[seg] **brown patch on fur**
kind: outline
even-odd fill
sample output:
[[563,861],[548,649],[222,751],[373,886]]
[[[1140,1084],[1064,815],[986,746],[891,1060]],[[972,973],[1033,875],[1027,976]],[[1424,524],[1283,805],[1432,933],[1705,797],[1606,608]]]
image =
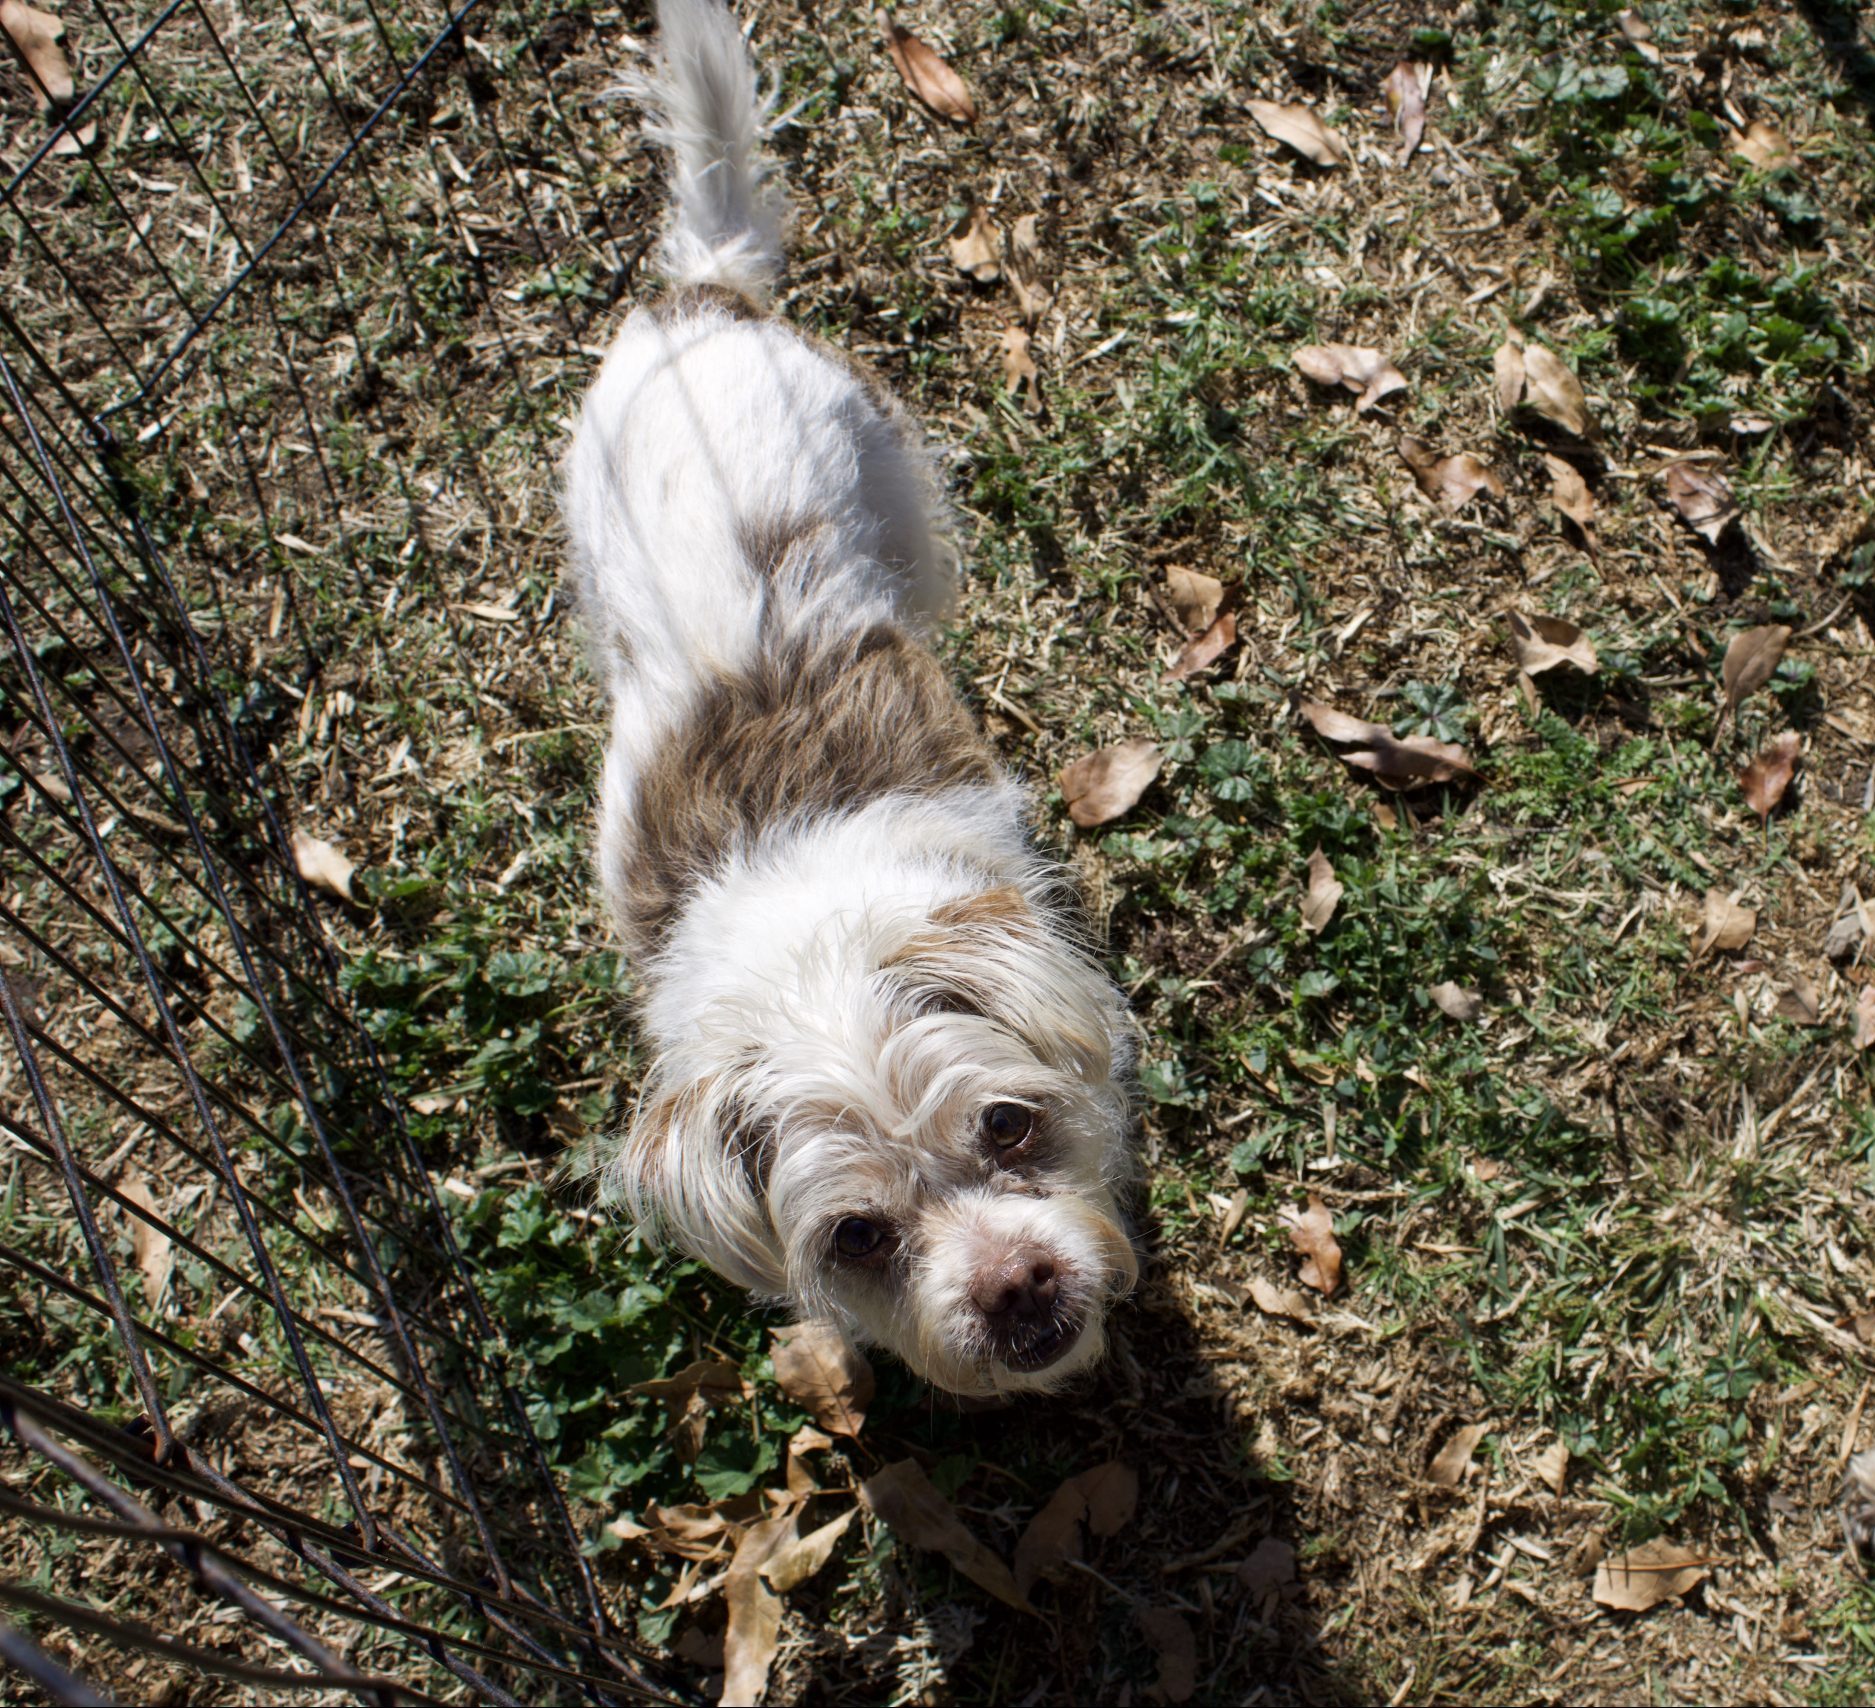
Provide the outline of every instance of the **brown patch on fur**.
[[861,631],[789,640],[745,671],[719,680],[643,775],[634,807],[634,843],[627,863],[622,931],[640,954],[654,950],[700,880],[764,830],[803,813],[848,811],[893,791],[933,792],[955,786],[993,782],[1000,776],[991,752],[929,652],[896,626],[880,624]]
[[646,311],[656,324],[667,326],[709,311],[718,312],[732,319],[757,322],[771,319],[769,312],[740,292],[721,284],[705,282],[670,287],[646,306]]
[[831,526],[825,517],[773,517],[758,521],[744,518],[736,524],[737,544],[752,568],[765,580],[773,580],[790,557],[807,552],[818,535]]
[[1005,885],[946,903],[933,910],[930,916],[932,923],[947,929],[966,929],[979,926],[1008,926],[1032,922],[1031,912],[1020,890],[1011,885]]

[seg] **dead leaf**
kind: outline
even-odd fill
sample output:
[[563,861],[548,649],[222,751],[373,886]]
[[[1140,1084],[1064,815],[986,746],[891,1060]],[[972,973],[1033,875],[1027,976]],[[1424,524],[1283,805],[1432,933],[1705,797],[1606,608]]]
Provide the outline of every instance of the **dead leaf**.
[[973,206],[962,224],[949,238],[949,252],[954,265],[969,278],[980,284],[994,284],[1001,276],[1002,233],[980,206]]
[[1168,681],[1181,681],[1212,665],[1235,643],[1237,626],[1235,614],[1226,611],[1217,618],[1204,633],[1188,641],[1166,676]]
[[1701,937],[1694,953],[1699,958],[1714,950],[1729,951],[1744,947],[1755,932],[1757,916],[1754,910],[1739,905],[1722,891],[1712,890],[1705,895]]
[[66,31],[61,19],[17,0],[0,0],[0,28],[9,36],[30,69],[29,81],[35,105],[41,112],[64,108],[71,102],[75,92],[75,83],[68,55],[61,44]]
[[634,1384],[626,1390],[630,1394],[676,1402],[679,1406],[693,1396],[701,1394],[713,1404],[741,1398],[748,1391],[735,1364],[722,1360],[697,1360],[671,1376]]
[[1732,711],[1744,699],[1770,679],[1780,663],[1792,631],[1787,625],[1772,624],[1746,629],[1736,634],[1728,644],[1721,671],[1725,710]]
[[1339,755],[1346,763],[1371,772],[1382,786],[1397,790],[1423,787],[1477,775],[1464,748],[1421,736],[1396,738],[1388,728],[1346,715],[1313,701],[1303,700],[1296,707],[1325,740],[1339,745],[1355,744]]
[[750,1527],[741,1537],[724,1578],[723,1595],[729,1617],[724,1638],[724,1675],[719,1701],[724,1704],[760,1704],[778,1644],[781,1601],[761,1579],[760,1568],[795,1526],[798,1511],[792,1507]]
[[1301,104],[1287,104],[1252,98],[1246,103],[1252,118],[1264,132],[1320,167],[1331,168],[1345,163],[1350,158],[1347,144],[1339,132],[1324,123],[1311,107]]
[[1040,374],[1031,354],[1030,334],[1023,327],[1009,327],[1001,334],[1002,358],[1006,390],[1016,394],[1027,412],[1035,414],[1041,407]]
[[1503,483],[1491,469],[1471,453],[1463,452],[1441,458],[1434,449],[1418,438],[1403,434],[1398,443],[1398,453],[1411,470],[1421,491],[1453,513],[1460,509],[1480,492],[1489,492],[1500,499],[1504,496]]
[[1301,911],[1304,930],[1318,934],[1329,924],[1344,890],[1336,878],[1328,860],[1318,847],[1312,851],[1307,864],[1308,880]]
[[858,1437],[875,1390],[875,1376],[867,1359],[853,1347],[838,1327],[828,1322],[805,1322],[772,1332],[771,1351],[776,1378],[784,1394],[806,1408],[821,1427],[833,1434]]
[[1782,799],[1792,779],[1802,748],[1802,737],[1798,732],[1786,731],[1767,743],[1738,775],[1741,788],[1749,806],[1765,822]]
[[805,1461],[808,1453],[824,1450],[832,1446],[832,1437],[811,1425],[803,1425],[789,1439],[786,1473],[786,1485],[791,1494],[804,1494],[816,1492],[820,1486]]
[[1651,25],[1631,8],[1616,13],[1615,21],[1623,35],[1638,54],[1651,63],[1658,64],[1663,60],[1660,50],[1653,45]]
[[1312,1325],[1316,1322],[1314,1311],[1306,1296],[1292,1289],[1280,1287],[1260,1277],[1253,1277],[1248,1285],[1248,1297],[1266,1315],[1277,1316]]
[[1156,1691],[1166,1703],[1180,1704],[1190,1700],[1196,1689],[1197,1648],[1195,1636],[1189,1624],[1179,1613],[1167,1608],[1146,1608],[1137,1613],[1139,1625],[1157,1654],[1159,1666]]
[[971,1534],[916,1461],[907,1458],[886,1466],[860,1486],[864,1500],[895,1533],[912,1545],[945,1555],[959,1572],[1002,1601],[1022,1611],[1034,1611],[1018,1588],[1008,1566]]
[[1333,1218],[1318,1194],[1311,1193],[1307,1211],[1286,1207],[1280,1213],[1280,1219],[1288,1226],[1292,1242],[1304,1259],[1298,1277],[1304,1285],[1330,1297],[1339,1285],[1343,1258],[1333,1228]]
[[291,845],[298,873],[305,882],[339,896],[349,903],[354,901],[351,884],[355,869],[353,863],[333,844],[314,837],[301,830],[294,830]]
[[1172,566],[1166,570],[1166,589],[1169,600],[1182,628],[1187,635],[1201,635],[1216,620],[1221,606],[1224,590],[1222,582],[1210,576],[1178,566]]
[[1064,1481],[1027,1526],[1017,1544],[1013,1558],[1013,1577],[1019,1594],[1027,1598],[1037,1580],[1048,1576],[1082,1555],[1081,1526],[1087,1511],[1087,1499],[1077,1476]]
[[967,85],[947,62],[917,36],[899,26],[888,11],[878,13],[884,43],[907,88],[936,115],[964,125],[974,125],[980,115]]
[[1267,1537],[1259,1541],[1250,1554],[1237,1568],[1237,1578],[1251,1594],[1259,1599],[1296,1581],[1296,1554],[1293,1545],[1279,1538]]
[[1667,496],[1674,509],[1693,530],[1715,546],[1739,514],[1737,502],[1727,482],[1716,472],[1710,473],[1688,463],[1673,463],[1664,472]]
[[1619,1555],[1607,1556],[1597,1568],[1592,1597],[1599,1604],[1621,1611],[1643,1612],[1686,1593],[1710,1575],[1711,1558],[1658,1538]]
[[1778,127],[1766,120],[1753,120],[1743,131],[1727,124],[1728,147],[1730,152],[1743,158],[1757,170],[1768,173],[1796,166],[1799,160],[1788,140]]
[[803,1536],[784,1538],[766,1557],[759,1568],[760,1575],[773,1590],[784,1594],[820,1571],[857,1514],[858,1507],[851,1507],[837,1517]]
[[1428,987],[1428,995],[1437,1007],[1450,1018],[1465,1023],[1475,1022],[1483,1013],[1484,1005],[1481,996],[1466,989],[1454,982],[1446,981]]
[[1520,402],[1524,390],[1525,372],[1522,339],[1513,332],[1494,353],[1493,362],[1495,384],[1501,409],[1506,416],[1511,415]]
[[1396,65],[1383,82],[1382,89],[1388,112],[1401,138],[1401,146],[1395,162],[1402,167],[1408,163],[1422,140],[1426,119],[1426,104],[1435,68],[1429,63],[1403,62]]
[[1817,1025],[1820,1018],[1820,1000],[1815,985],[1801,976],[1794,978],[1790,986],[1781,993],[1775,1005],[1775,1011],[1779,1016],[1807,1026]]
[[1594,499],[1581,473],[1568,461],[1551,453],[1545,453],[1543,459],[1552,481],[1550,499],[1553,506],[1580,529],[1584,544],[1592,558],[1599,556],[1599,546],[1594,534],[1592,524],[1595,511]]
[[1854,1029],[1852,1039],[1853,1047],[1858,1051],[1865,1051],[1875,1044],[1875,985],[1864,985],[1860,990],[1856,1004]]
[[1535,1458],[1534,1467],[1538,1476],[1559,1497],[1565,1484],[1570,1456],[1566,1445],[1558,1439]]
[[1073,823],[1082,828],[1091,828],[1108,822],[1130,810],[1158,775],[1164,758],[1156,743],[1136,738],[1082,757],[1064,768],[1058,780]]
[[[479,601],[452,602],[450,609],[488,621],[506,624],[522,621],[522,615],[511,606]],[[278,536],[283,539],[287,536]]]
[[[146,1303],[151,1310],[156,1310],[173,1268],[172,1239],[163,1229],[137,1216],[131,1216],[130,1230],[134,1255],[141,1273]],[[144,1178],[134,1171],[124,1174],[117,1187],[123,1197],[152,1217],[157,1215],[157,1205]]]
[[1338,344],[1300,346],[1291,353],[1292,364],[1311,381],[1326,386],[1336,386],[1357,393],[1356,413],[1365,413],[1387,395],[1406,388],[1408,383],[1383,352],[1376,349]]
[[1463,1481],[1477,1446],[1490,1431],[1490,1423],[1477,1423],[1461,1427],[1453,1434],[1431,1461],[1427,1475],[1434,1484],[1445,1487],[1456,1487]]
[[1139,1491],[1138,1473],[1123,1461],[1111,1460],[1079,1475],[1077,1481],[1087,1501],[1087,1522],[1092,1535],[1104,1538],[1116,1535],[1130,1523],[1136,1511]]
[[1583,390],[1573,371],[1544,345],[1528,343],[1523,352],[1525,405],[1580,439],[1589,439],[1593,430]]
[[1514,611],[1505,612],[1520,670],[1533,676],[1566,664],[1585,674],[1595,674],[1599,668],[1599,660],[1593,644],[1579,627],[1561,619],[1540,615],[1526,617]]

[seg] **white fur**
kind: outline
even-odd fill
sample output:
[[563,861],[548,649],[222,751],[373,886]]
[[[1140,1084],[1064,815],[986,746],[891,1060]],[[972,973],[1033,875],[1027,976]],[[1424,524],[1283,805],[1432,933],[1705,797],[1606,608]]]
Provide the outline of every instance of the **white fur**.
[[[1103,1312],[1137,1274],[1118,1204],[1130,1171],[1130,1026],[1122,999],[1067,923],[1063,874],[1029,845],[1024,791],[1006,781],[934,792],[920,788],[773,823],[723,856],[637,967],[642,1027],[654,1057],[638,1114],[607,1170],[608,1193],[638,1221],[750,1289],[835,1318],[953,1391],[989,1394],[1057,1385],[1101,1355]],[[621,920],[633,860],[639,780],[709,689],[792,639],[925,624],[949,605],[951,563],[935,543],[940,506],[928,460],[908,419],[844,362],[778,320],[749,318],[706,298],[681,312],[641,310],[626,319],[585,402],[566,468],[565,508],[576,584],[612,710],[600,809],[600,878]],[[675,208],[660,261],[674,283],[766,291],[779,264],[779,212],[760,153],[764,117],[738,31],[718,0],[660,0],[663,53],[652,94],[656,136],[671,149]],[[1057,1313],[1079,1338],[1046,1370],[1019,1369],[999,1356],[978,1280],[1021,1251],[1044,1253],[1058,1275]],[[1002,1101],[1043,1112],[1034,1165],[1002,1166],[984,1144],[983,1111]],[[892,1225],[895,1261],[863,1271],[835,1260],[832,1229],[856,1214]],[[751,564],[748,531],[781,520],[812,531],[778,567]],[[1019,899],[980,918],[943,909],[985,894]]]

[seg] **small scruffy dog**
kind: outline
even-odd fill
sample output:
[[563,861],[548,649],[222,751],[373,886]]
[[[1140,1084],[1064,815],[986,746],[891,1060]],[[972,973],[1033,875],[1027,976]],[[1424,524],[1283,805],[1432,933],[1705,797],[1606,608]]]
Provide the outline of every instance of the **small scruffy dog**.
[[659,257],[668,292],[627,319],[585,401],[565,474],[575,579],[611,709],[597,852],[604,892],[637,970],[640,1023],[654,1054],[639,1109],[607,1170],[607,1192],[647,1229],[751,1290],[836,1321],[953,1393],[980,1397],[1055,1387],[1102,1355],[1106,1307],[1135,1283],[1138,1265],[1115,1200],[1131,1168],[1131,1033],[1123,999],[1084,947],[1063,873],[1029,845],[1026,794],[1003,770],[918,636],[951,600],[949,565],[936,544],[941,501],[915,425],[868,373],[764,307],[780,266],[781,207],[762,154],[765,110],[736,24],[718,0],[660,0],[661,62],[646,91],[672,165],[675,208]]

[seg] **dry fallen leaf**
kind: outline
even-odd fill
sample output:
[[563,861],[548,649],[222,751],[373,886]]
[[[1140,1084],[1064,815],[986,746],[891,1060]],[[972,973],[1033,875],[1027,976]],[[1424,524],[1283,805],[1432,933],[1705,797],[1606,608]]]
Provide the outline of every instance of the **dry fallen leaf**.
[[694,1395],[701,1394],[713,1403],[721,1403],[742,1397],[747,1390],[736,1365],[727,1360],[697,1360],[670,1376],[638,1383],[626,1389],[627,1393],[674,1402],[680,1405]]
[[1430,91],[1434,70],[1430,63],[1403,62],[1396,65],[1383,82],[1382,89],[1388,112],[1402,140],[1396,163],[1405,166],[1422,141],[1426,118],[1426,100]]
[[888,11],[879,12],[879,21],[885,45],[905,84],[918,99],[939,116],[967,126],[976,123],[979,114],[967,84],[944,60],[917,36],[899,26]]
[[1104,1538],[1116,1535],[1131,1522],[1137,1507],[1139,1488],[1138,1473],[1131,1467],[1120,1460],[1111,1460],[1081,1474],[1077,1480],[1087,1501],[1087,1521],[1092,1534]]
[[1536,412],[1581,439],[1589,439],[1593,430],[1583,390],[1573,371],[1542,344],[1528,344],[1524,351],[1524,402]]
[[1312,851],[1307,864],[1308,880],[1301,911],[1304,929],[1317,934],[1329,924],[1345,888],[1336,879],[1331,865],[1318,847]]
[[1246,102],[1252,118],[1264,132],[1320,167],[1331,168],[1346,162],[1349,157],[1347,144],[1338,131],[1325,124],[1310,106],[1253,99]]
[[828,1322],[806,1322],[773,1331],[771,1347],[775,1377],[784,1394],[806,1408],[822,1428],[834,1434],[858,1437],[875,1390],[874,1373],[867,1359],[855,1349],[836,1325]]
[[60,44],[65,33],[62,19],[16,0],[0,0],[0,28],[10,37],[31,71],[28,80],[36,107],[42,112],[69,105],[75,92],[75,83],[68,55]]
[[1209,628],[1218,616],[1224,593],[1223,582],[1210,576],[1178,566],[1171,566],[1166,572],[1166,589],[1168,598],[1184,632],[1189,635],[1200,634]]
[[1726,126],[1729,151],[1743,158],[1757,170],[1767,173],[1798,165],[1797,157],[1789,142],[1779,128],[1767,120],[1755,120],[1742,131],[1730,125]]
[[1161,1700],[1171,1704],[1180,1704],[1190,1700],[1196,1689],[1197,1650],[1195,1636],[1189,1624],[1179,1613],[1167,1608],[1146,1608],[1137,1614],[1140,1626],[1157,1655],[1159,1666],[1156,1690]]
[[1658,1538],[1619,1555],[1607,1556],[1597,1568],[1593,1590],[1595,1602],[1620,1611],[1641,1612],[1686,1593],[1710,1574],[1711,1558]]
[[868,1504],[897,1535],[912,1545],[945,1555],[956,1569],[995,1597],[1022,1611],[1034,1611],[1018,1588],[1008,1566],[972,1535],[915,1460],[907,1459],[888,1465],[862,1484],[862,1496]]
[[1748,805],[1765,821],[1782,799],[1793,777],[1802,746],[1802,736],[1796,732],[1788,731],[1776,737],[1763,748],[1739,774],[1739,782]]
[[1522,339],[1513,332],[1493,353],[1494,380],[1500,408],[1507,417],[1516,409],[1522,397],[1525,375]]
[[949,237],[949,252],[954,265],[969,278],[980,284],[994,284],[1001,276],[1002,234],[981,206],[973,206],[960,227]]
[[724,1637],[724,1675],[719,1701],[726,1705],[760,1704],[778,1644],[781,1601],[761,1579],[760,1568],[795,1526],[798,1512],[793,1507],[751,1526],[740,1539],[722,1584],[728,1619]]
[[1554,507],[1579,528],[1585,546],[1592,558],[1598,556],[1599,548],[1592,526],[1595,510],[1594,499],[1581,473],[1568,461],[1551,453],[1545,453],[1543,459],[1552,481],[1550,499]]
[[353,902],[351,884],[355,869],[353,863],[334,845],[296,829],[290,842],[299,876],[306,882]]
[[1739,703],[1771,678],[1780,663],[1792,631],[1787,625],[1762,625],[1741,631],[1728,643],[1721,670],[1725,711],[1734,710]]
[[[171,1237],[159,1227],[133,1215],[130,1222],[133,1252],[141,1274],[146,1302],[150,1309],[155,1310],[174,1267]],[[119,1181],[118,1189],[122,1196],[152,1217],[158,1214],[156,1203],[146,1182],[140,1174],[129,1172]]]
[[1316,1320],[1313,1308],[1309,1303],[1306,1296],[1292,1289],[1281,1287],[1261,1277],[1252,1277],[1247,1289],[1249,1299],[1266,1315],[1277,1316],[1308,1324],[1314,1324]]
[[1069,1562],[1082,1557],[1081,1525],[1086,1515],[1087,1501],[1076,1477],[1065,1480],[1022,1533],[1013,1555],[1013,1575],[1018,1592],[1026,1598],[1038,1579],[1047,1577]]
[[1041,407],[1040,374],[1031,354],[1030,334],[1023,327],[1009,327],[1004,330],[1001,337],[1005,389],[1016,394],[1026,412],[1035,414]]
[[827,1562],[834,1548],[856,1516],[858,1507],[849,1507],[845,1512],[805,1535],[785,1538],[766,1556],[759,1568],[760,1577],[776,1592],[785,1593],[815,1575]]
[[1599,668],[1599,661],[1593,644],[1579,627],[1561,619],[1540,615],[1526,617],[1514,611],[1505,613],[1520,669],[1526,674],[1533,676],[1566,664],[1585,674],[1595,674]]
[[1659,49],[1653,45],[1651,25],[1631,8],[1616,13],[1615,21],[1623,35],[1638,54],[1651,63],[1661,63],[1662,57]]
[[1428,1469],[1428,1477],[1434,1484],[1445,1487],[1456,1487],[1463,1481],[1477,1446],[1490,1431],[1490,1423],[1476,1423],[1459,1428],[1434,1457]]
[[1555,1494],[1560,1495],[1565,1484],[1570,1455],[1564,1443],[1559,1440],[1553,1443],[1535,1458],[1534,1467],[1538,1476]]
[[1455,513],[1480,492],[1486,491],[1501,499],[1505,490],[1499,477],[1477,457],[1466,451],[1442,458],[1425,441],[1404,434],[1398,442],[1398,453],[1407,464],[1422,492]]
[[1754,910],[1739,905],[1722,891],[1712,890],[1705,895],[1701,935],[1695,954],[1702,957],[1713,950],[1729,951],[1741,948],[1748,942],[1755,931],[1757,916]]
[[1807,1026],[1817,1025],[1820,1018],[1820,998],[1815,986],[1807,978],[1795,977],[1790,986],[1779,995],[1774,1010],[1779,1016]]
[[1288,1226],[1292,1242],[1304,1258],[1298,1277],[1303,1284],[1327,1296],[1335,1292],[1341,1277],[1342,1254],[1333,1230],[1333,1218],[1318,1194],[1311,1193],[1307,1211],[1286,1207],[1280,1213],[1280,1219]]
[[1484,1004],[1481,996],[1468,990],[1454,982],[1447,981],[1428,986],[1428,995],[1437,1007],[1450,1018],[1467,1023],[1476,1021],[1483,1014]]
[[1865,1051],[1875,1044],[1875,985],[1866,985],[1861,988],[1857,1000],[1852,1041],[1856,1051]]
[[1464,748],[1421,736],[1397,738],[1384,726],[1357,719],[1313,701],[1303,700],[1296,707],[1324,739],[1348,748],[1339,756],[1347,763],[1372,773],[1381,785],[1398,790],[1422,787],[1477,775]]
[[1296,1554],[1293,1545],[1279,1538],[1265,1536],[1237,1568],[1236,1576],[1253,1597],[1260,1599],[1296,1581]]
[[1219,616],[1204,633],[1188,641],[1167,674],[1168,681],[1183,680],[1215,663],[1236,641],[1236,616],[1228,611]]
[[1386,396],[1405,388],[1408,383],[1382,352],[1373,348],[1330,344],[1297,347],[1290,357],[1295,367],[1313,382],[1326,386],[1337,386],[1357,393],[1356,413],[1365,413]]
[[1085,756],[1066,766],[1058,779],[1073,823],[1088,829],[1108,822],[1131,809],[1158,775],[1164,758],[1156,743],[1136,738]]
[[1719,474],[1707,472],[1691,464],[1677,462],[1668,466],[1664,473],[1667,496],[1673,508],[1691,528],[1715,546],[1738,515],[1738,506],[1728,483]]

